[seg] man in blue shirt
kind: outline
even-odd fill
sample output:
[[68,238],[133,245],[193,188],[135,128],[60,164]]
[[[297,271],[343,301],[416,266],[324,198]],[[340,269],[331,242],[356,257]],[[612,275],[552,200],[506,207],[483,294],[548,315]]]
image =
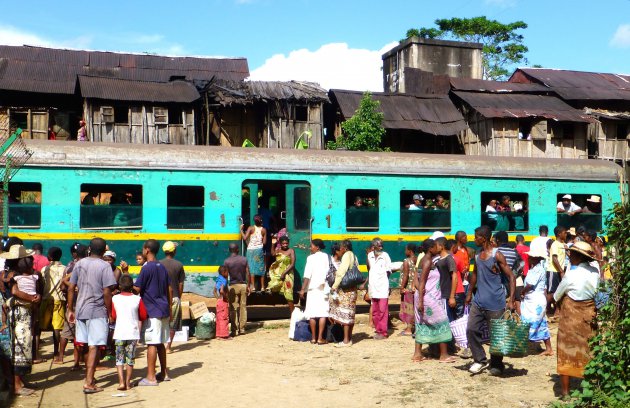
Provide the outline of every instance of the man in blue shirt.
[[[144,244],[142,253],[146,260],[135,283],[134,288],[139,292],[147,310],[148,318],[144,323],[143,329],[144,341],[147,346],[147,376],[139,382],[139,386],[154,386],[158,384],[158,380],[163,381],[170,381],[167,370],[166,353],[165,343],[169,341],[170,332],[171,304],[173,295],[167,268],[155,259],[160,247],[159,242],[153,239],[149,239]],[[161,372],[156,375],[156,361],[159,357]]]

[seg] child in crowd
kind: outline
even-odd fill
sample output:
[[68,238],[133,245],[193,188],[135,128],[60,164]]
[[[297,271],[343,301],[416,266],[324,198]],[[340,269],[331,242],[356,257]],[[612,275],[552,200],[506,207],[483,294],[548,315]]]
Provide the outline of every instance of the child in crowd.
[[217,278],[214,290],[214,294],[218,299],[216,305],[216,335],[217,339],[230,340],[228,324],[229,320],[228,285],[227,287],[228,269],[224,266],[219,266],[219,277]]
[[[119,380],[119,385],[117,389],[121,391],[130,389],[134,363],[135,359],[135,351],[137,343],[140,337],[139,322],[143,321],[147,319],[147,313],[143,302],[140,296],[132,294],[133,284],[133,280],[130,275],[126,274],[121,276],[119,283],[120,293],[112,297],[112,318],[116,323],[113,338],[114,338],[116,353],[116,363]],[[126,369],[126,376],[122,373]]]

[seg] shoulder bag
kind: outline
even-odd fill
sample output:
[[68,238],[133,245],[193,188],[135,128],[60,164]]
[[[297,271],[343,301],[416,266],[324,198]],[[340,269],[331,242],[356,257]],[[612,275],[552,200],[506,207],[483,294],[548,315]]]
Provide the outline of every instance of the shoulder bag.
[[328,254],[329,264],[329,269],[326,276],[326,281],[328,285],[328,286],[332,287],[334,283],[336,276],[336,272],[337,270],[332,261],[332,257]]
[[355,261],[353,265],[346,273],[342,279],[340,286],[342,289],[346,289],[353,288],[362,284],[365,280],[365,279],[359,270],[358,265],[358,261],[355,255]]

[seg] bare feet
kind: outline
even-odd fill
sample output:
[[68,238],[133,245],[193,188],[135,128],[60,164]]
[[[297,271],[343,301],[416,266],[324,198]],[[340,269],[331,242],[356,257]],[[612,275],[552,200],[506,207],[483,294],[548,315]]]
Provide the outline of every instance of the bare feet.
[[59,365],[64,364],[63,360],[58,358],[54,358],[53,360],[53,364],[57,364]]
[[425,356],[414,354],[412,358],[412,362],[420,362],[426,360]]
[[544,351],[538,355],[542,356],[552,356],[554,355],[553,350],[546,350]]
[[123,391],[127,390],[127,386],[123,384],[119,384],[119,386],[117,388],[118,391]]

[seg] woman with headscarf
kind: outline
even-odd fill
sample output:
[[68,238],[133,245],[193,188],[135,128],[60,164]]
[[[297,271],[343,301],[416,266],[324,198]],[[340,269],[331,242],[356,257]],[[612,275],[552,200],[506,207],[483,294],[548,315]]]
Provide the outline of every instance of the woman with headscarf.
[[25,387],[24,376],[31,372],[33,361],[32,345],[33,337],[32,329],[34,305],[38,304],[41,300],[41,283],[33,273],[33,250],[27,250],[23,245],[13,245],[8,252],[3,252],[0,256],[8,261],[6,266],[16,272],[12,280],[12,296],[9,314],[11,331],[11,349],[14,378],[14,394],[24,396],[31,395],[35,390]]
[[357,288],[353,287],[343,289],[339,287],[345,275],[354,265],[358,266],[358,262],[357,258],[352,251],[352,243],[348,240],[343,240],[340,244],[341,263],[335,274],[335,280],[331,289],[330,304],[330,310],[329,315],[332,320],[343,326],[344,336],[344,340],[334,345],[338,347],[352,346],[352,333],[355,321],[357,294]]
[[330,291],[326,278],[330,265],[331,260],[330,256],[321,251],[326,247],[321,239],[313,239],[310,246],[311,255],[308,256],[304,271],[304,281],[300,296],[302,299],[307,291],[305,312],[304,313],[309,320],[312,336],[311,343],[322,345],[327,343],[324,330],[325,331],[326,319],[329,315],[329,308],[328,295]]
[[524,285],[521,295],[522,301],[520,306],[522,322],[530,324],[529,335],[529,341],[534,342],[544,341],[545,346],[545,350],[541,355],[549,356],[553,355],[550,339],[550,334],[546,317],[547,300],[546,295],[546,270],[544,261],[548,255],[546,249],[538,245],[532,247],[529,251],[525,253],[528,257],[529,265],[529,271],[524,281]]
[[288,304],[290,313],[294,311],[294,299],[293,295],[294,285],[294,268],[296,260],[294,249],[289,247],[289,239],[287,235],[284,235],[279,238],[280,248],[276,247],[275,239],[272,239],[271,251],[271,255],[277,258],[271,265],[269,271],[270,280],[268,288],[273,292],[278,292],[285,298]]
[[594,298],[597,292],[599,281],[599,271],[589,263],[597,260],[592,247],[586,242],[576,242],[569,250],[570,268],[565,274],[554,294],[554,298],[559,305],[560,311],[557,344],[557,371],[560,376],[561,390],[563,396],[569,395],[569,389],[570,377],[583,378],[584,368],[590,359],[589,347],[588,342],[593,335],[596,327],[595,317],[596,311]]
[[241,233],[242,239],[248,243],[247,247],[246,256],[250,272],[250,286],[252,291],[255,291],[255,279],[257,276],[260,280],[261,291],[265,291],[265,260],[263,247],[266,243],[267,237],[267,231],[262,225],[262,218],[258,213],[254,217],[254,225],[250,226],[246,231],[243,231],[243,226],[241,226]]

